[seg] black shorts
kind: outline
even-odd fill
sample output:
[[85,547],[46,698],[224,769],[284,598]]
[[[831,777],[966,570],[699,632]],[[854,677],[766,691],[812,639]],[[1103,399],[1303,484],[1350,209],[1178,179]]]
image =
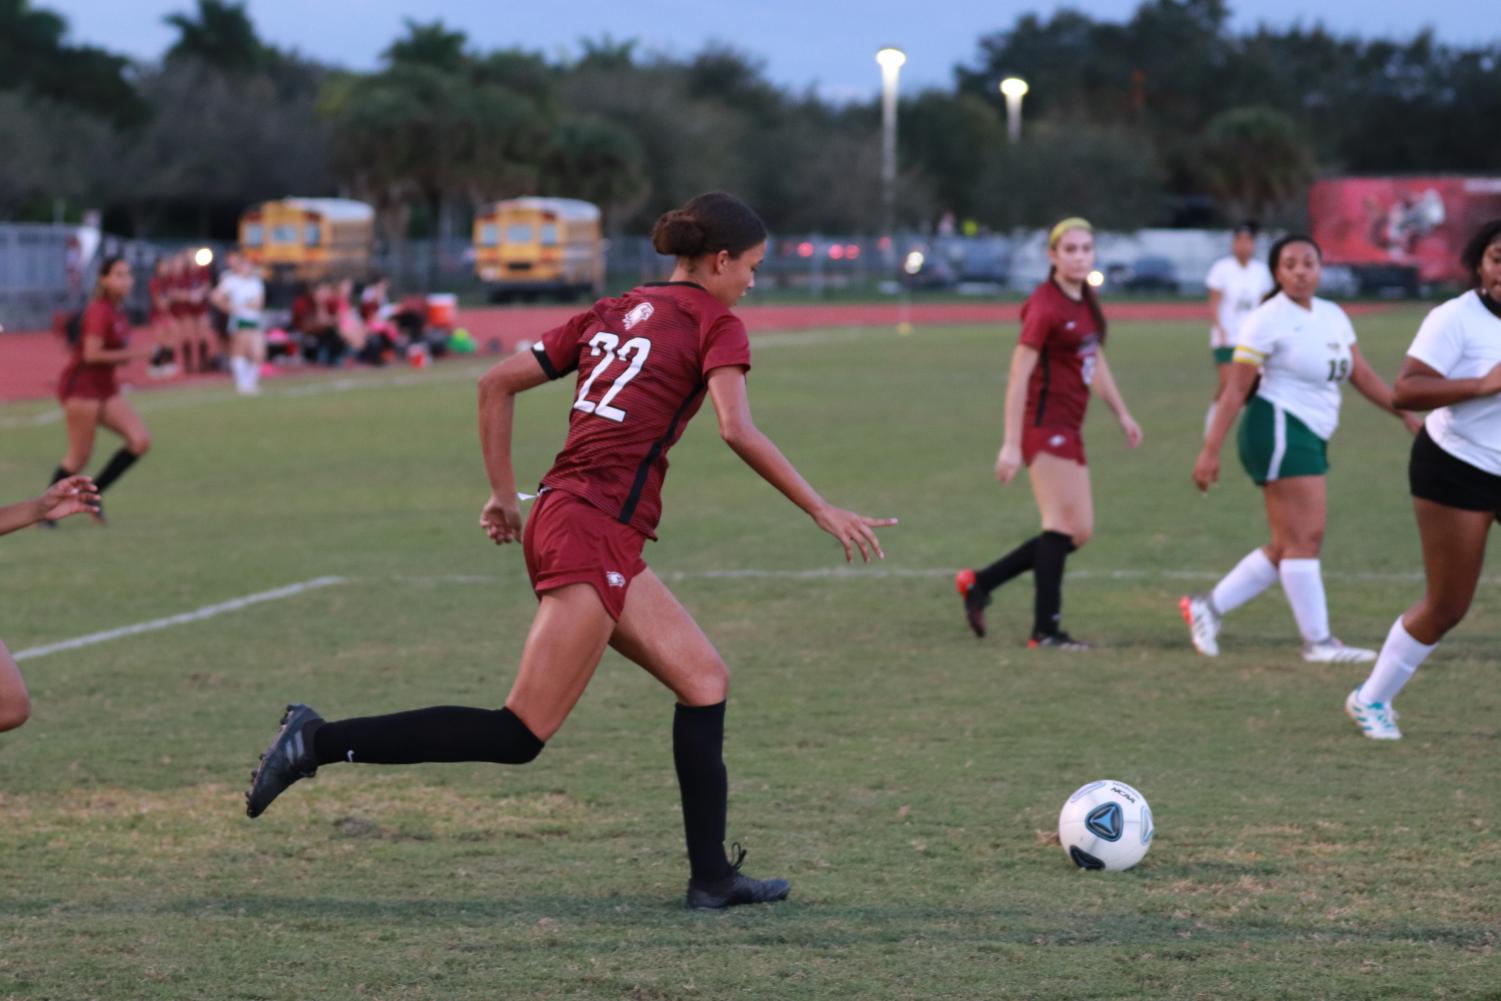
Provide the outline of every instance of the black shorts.
[[1486,472],[1448,453],[1435,443],[1424,428],[1416,436],[1411,452],[1409,467],[1410,490],[1413,496],[1446,506],[1464,510],[1491,512],[1501,512],[1501,476]]

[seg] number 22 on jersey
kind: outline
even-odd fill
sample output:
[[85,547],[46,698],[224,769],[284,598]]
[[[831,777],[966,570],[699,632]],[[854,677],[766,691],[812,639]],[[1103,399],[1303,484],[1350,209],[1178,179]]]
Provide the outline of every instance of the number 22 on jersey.
[[[573,409],[619,423],[625,420],[627,412],[611,405],[613,400],[640,372],[650,353],[652,343],[644,337],[634,337],[621,344],[619,335],[601,330],[588,341],[592,357],[605,356],[595,366],[581,388]],[[617,376],[597,402],[588,398],[597,379],[617,360],[628,362],[628,367]]]

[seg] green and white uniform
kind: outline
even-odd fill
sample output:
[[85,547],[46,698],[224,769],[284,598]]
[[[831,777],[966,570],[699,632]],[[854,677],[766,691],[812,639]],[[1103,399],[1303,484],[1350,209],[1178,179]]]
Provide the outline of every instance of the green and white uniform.
[[1252,311],[1242,324],[1234,353],[1234,362],[1261,366],[1261,382],[1240,424],[1238,439],[1241,462],[1257,485],[1297,476],[1322,476],[1328,469],[1327,442],[1338,426],[1342,384],[1349,379],[1353,364],[1354,330],[1343,309],[1328,300],[1314,298],[1306,310],[1280,293]]
[[1230,363],[1233,350],[1238,341],[1239,330],[1246,317],[1261,303],[1263,298],[1274,286],[1273,277],[1266,264],[1253,257],[1243,266],[1232,254],[1215,262],[1204,281],[1207,289],[1221,293],[1216,316],[1217,325],[1210,331],[1210,345],[1216,364]]

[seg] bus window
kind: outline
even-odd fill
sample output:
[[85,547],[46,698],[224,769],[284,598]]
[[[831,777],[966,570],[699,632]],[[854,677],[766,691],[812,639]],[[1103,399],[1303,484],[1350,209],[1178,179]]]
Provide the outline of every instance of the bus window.
[[531,224],[512,224],[507,227],[505,239],[509,243],[530,243],[533,239],[533,230]]
[[247,247],[258,247],[262,246],[263,240],[263,229],[260,223],[254,223],[245,225],[243,244]]
[[318,223],[308,223],[304,226],[305,240],[305,244],[309,247],[318,247],[321,243],[321,229]]
[[482,247],[494,247],[498,245],[499,239],[499,227],[493,223],[485,223],[480,226],[480,233],[479,242]]
[[541,227],[541,233],[540,242],[542,246],[554,247],[558,245],[558,228],[556,224],[543,224]]
[[297,228],[293,225],[282,224],[274,226],[271,233],[271,242],[278,244],[296,244],[297,240]]

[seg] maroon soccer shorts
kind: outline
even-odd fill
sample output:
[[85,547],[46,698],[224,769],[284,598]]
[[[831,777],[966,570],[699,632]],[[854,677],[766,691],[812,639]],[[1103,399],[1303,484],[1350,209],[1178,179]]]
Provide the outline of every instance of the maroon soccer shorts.
[[1023,431],[1022,450],[1024,464],[1030,466],[1039,453],[1043,452],[1087,466],[1082,433],[1077,429],[1042,426],[1032,426]]
[[547,592],[575,583],[592,584],[611,618],[619,621],[630,582],[647,567],[641,555],[647,537],[590,504],[563,491],[549,490],[538,498],[524,529],[523,548],[528,573],[538,599]]

